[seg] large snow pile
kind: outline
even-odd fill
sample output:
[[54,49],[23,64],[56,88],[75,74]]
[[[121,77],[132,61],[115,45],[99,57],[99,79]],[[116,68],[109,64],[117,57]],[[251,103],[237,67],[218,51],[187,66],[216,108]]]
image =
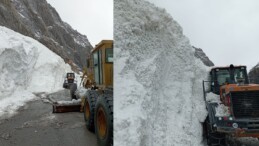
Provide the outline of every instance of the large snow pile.
[[194,50],[191,46],[188,39],[183,35],[181,28],[165,10],[156,7],[148,2],[141,0],[115,0],[114,5],[114,30],[116,30],[114,34],[115,40],[114,84],[115,88],[114,97],[114,145],[129,146],[202,146],[202,124],[207,114],[203,98],[202,85],[202,80],[207,78],[208,70],[199,59],[195,59]]
[[33,93],[42,92],[53,92],[58,90],[62,88],[63,79],[62,75],[67,71],[70,71],[70,67],[64,63],[63,59],[58,56],[51,51],[47,48],[35,40],[17,33],[11,30],[4,27],[0,27],[0,106],[0,115],[5,114],[11,113],[25,102],[34,98],[35,97]]

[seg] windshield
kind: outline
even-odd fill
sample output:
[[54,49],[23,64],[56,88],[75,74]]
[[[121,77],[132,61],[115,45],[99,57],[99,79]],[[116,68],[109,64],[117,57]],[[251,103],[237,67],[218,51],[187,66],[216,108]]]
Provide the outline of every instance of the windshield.
[[231,79],[230,72],[230,70],[228,69],[220,69],[216,72],[217,76],[217,80],[219,85],[222,85],[227,82],[230,83],[237,83],[238,81],[238,79],[245,79],[245,69],[241,68],[235,68],[234,71],[234,75]]

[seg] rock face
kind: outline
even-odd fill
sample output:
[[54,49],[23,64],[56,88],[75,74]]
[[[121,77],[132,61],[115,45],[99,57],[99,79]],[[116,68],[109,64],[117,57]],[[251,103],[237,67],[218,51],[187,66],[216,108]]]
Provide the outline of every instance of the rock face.
[[248,74],[249,78],[250,78],[250,82],[252,83],[256,83],[259,84],[259,63],[251,69]]
[[201,60],[206,66],[214,66],[214,64],[206,55],[201,48],[197,48],[193,46],[193,47],[195,50],[195,56]]
[[0,0],[0,25],[7,27],[22,34],[33,38],[37,40],[46,46],[54,52],[63,58],[67,63],[71,64],[75,64],[81,68],[86,64],[85,60],[90,51],[92,47],[88,40],[86,36],[81,34],[75,30],[68,24],[62,21],[55,9],[44,0]]

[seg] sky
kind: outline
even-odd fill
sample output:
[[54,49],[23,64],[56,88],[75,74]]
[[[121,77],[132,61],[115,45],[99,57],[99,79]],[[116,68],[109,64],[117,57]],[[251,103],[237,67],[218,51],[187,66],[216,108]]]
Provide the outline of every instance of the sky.
[[259,0],[148,0],[158,6],[166,9],[166,11],[172,15],[173,19],[177,21],[182,26],[184,35],[188,37],[192,45],[199,48],[202,48],[208,57],[213,61],[216,66],[225,66],[230,64],[239,65],[247,65],[249,70],[259,62]]
[[[259,62],[259,35],[259,0],[178,0],[147,0],[158,6],[166,9],[172,16],[183,28],[183,32],[189,39],[192,45],[199,48],[202,48],[208,57],[213,61],[216,66],[225,66],[230,64],[239,65],[247,65],[249,70]],[[67,22],[75,29],[81,33],[86,35],[93,46],[103,39],[113,39],[113,0],[47,0],[58,12],[63,21]]]
[[94,46],[100,42],[101,40],[108,39],[113,39],[113,0],[47,0],[47,1],[50,5],[56,9],[60,16],[63,21],[68,23],[69,24],[75,29],[82,34],[87,36],[88,39],[92,46]]

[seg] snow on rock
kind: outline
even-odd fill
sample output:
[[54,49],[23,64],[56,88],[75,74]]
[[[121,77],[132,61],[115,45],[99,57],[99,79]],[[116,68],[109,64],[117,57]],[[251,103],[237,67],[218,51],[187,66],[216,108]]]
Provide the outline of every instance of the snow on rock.
[[205,119],[207,114],[203,97],[202,86],[202,80],[207,79],[208,68],[204,66],[202,62],[194,56],[194,50],[190,44],[188,39],[182,34],[182,29],[172,17],[162,9],[156,7],[148,2],[141,0],[115,0],[114,5],[114,30],[116,30],[114,34],[115,39],[114,52],[115,58],[114,67],[114,98],[114,132],[114,145],[133,146],[202,146],[202,123]]
[[27,101],[32,99],[35,97],[33,93],[42,92],[53,92],[61,89],[63,81],[62,74],[65,72],[70,71],[70,67],[64,63],[63,59],[58,56],[47,48],[35,40],[31,38],[22,35],[4,27],[0,27],[0,106],[0,115],[5,114],[12,112]]

